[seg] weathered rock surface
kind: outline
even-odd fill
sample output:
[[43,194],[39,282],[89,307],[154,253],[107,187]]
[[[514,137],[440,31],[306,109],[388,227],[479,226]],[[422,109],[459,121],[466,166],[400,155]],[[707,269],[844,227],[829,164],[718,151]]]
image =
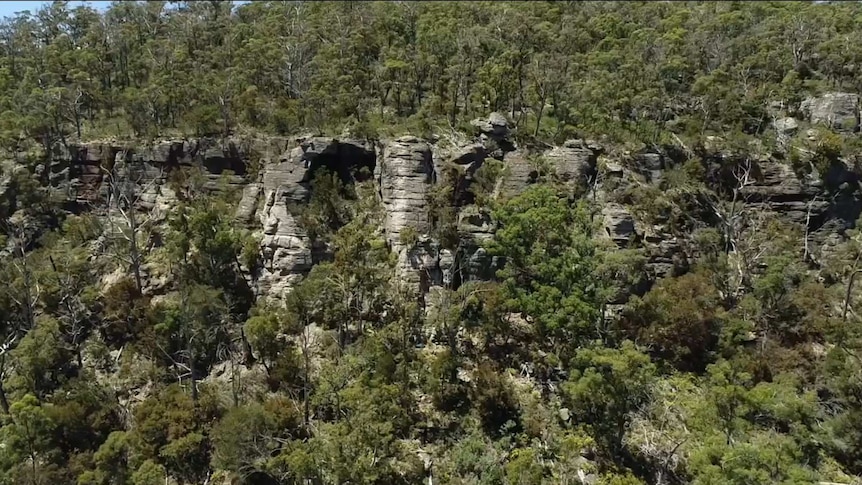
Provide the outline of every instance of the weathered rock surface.
[[837,131],[853,132],[858,130],[860,122],[860,96],[854,93],[832,92],[818,97],[810,97],[802,102],[801,109],[812,123],[822,123]]
[[794,118],[790,117],[782,117],[774,120],[773,125],[774,129],[779,133],[783,135],[789,135],[795,133],[798,129],[799,125],[798,121]]
[[260,202],[262,193],[262,184],[257,182],[251,182],[243,188],[243,192],[234,217],[240,222],[247,225],[252,224]]
[[792,168],[787,164],[775,161],[762,161],[753,166],[750,184],[740,189],[740,194],[746,204],[780,214],[787,221],[799,224],[805,224],[810,209],[816,217],[823,211],[827,209],[829,204],[826,200],[815,201],[814,197],[821,191],[797,177]]
[[[486,119],[473,120],[479,134],[474,139],[461,139],[445,148],[412,135],[383,141],[376,146],[364,141],[323,137],[252,139],[166,140],[143,146],[97,143],[56,147],[38,175],[56,191],[80,207],[97,207],[107,201],[110,177],[133,179],[141,210],[167,214],[178,198],[168,182],[171,170],[195,165],[202,169],[208,190],[218,190],[224,182],[243,193],[234,213],[237,222],[259,233],[262,264],[252,281],[258,294],[280,298],[296,284],[322,256],[296,218],[312,193],[314,175],[323,167],[337,174],[346,183],[374,180],[384,211],[383,234],[398,257],[398,271],[403,281],[424,293],[470,281],[491,279],[503,263],[487,254],[481,244],[493,237],[496,227],[488,211],[477,207],[471,193],[475,172],[492,158],[505,167],[494,188],[492,197],[513,197],[538,180],[543,158],[561,181],[582,187],[599,180],[593,196],[599,205],[604,236],[621,248],[635,248],[646,257],[645,279],[652,280],[686,270],[691,246],[685,235],[662,226],[662,221],[643,222],[625,200],[613,197],[635,183],[664,188],[666,173],[680,157],[657,147],[613,159],[596,142],[575,139],[544,151],[517,146],[510,138],[512,131],[503,115],[493,114]],[[856,173],[839,163],[821,177],[799,177],[790,165],[753,146],[746,155],[751,162],[750,178],[739,192],[740,203],[753,210],[772,212],[788,222],[807,225],[812,243],[823,244],[850,227],[862,211]],[[429,192],[439,183],[456,183],[452,204],[457,216],[458,248],[446,250],[435,238],[428,202]],[[808,99],[803,107],[810,121],[829,124],[834,129],[846,129],[853,119],[858,127],[859,96],[839,93]],[[711,137],[699,153],[708,171],[732,165],[741,155],[729,151],[721,138]],[[773,124],[777,132],[790,135],[800,127],[795,118],[782,117]],[[0,194],[9,187],[9,176],[0,174]],[[726,174],[717,176],[715,183],[727,185]],[[151,285],[165,284],[154,275]],[[599,164],[603,173],[596,179]]]
[[497,191],[500,196],[506,197],[510,197],[524,190],[531,184],[535,183],[539,175],[536,165],[529,158],[529,154],[521,150],[516,150],[505,155],[504,162],[506,167],[503,178],[498,183],[498,187]]
[[493,112],[485,119],[481,118],[471,121],[471,125],[478,129],[482,134],[494,139],[503,139],[509,136],[510,130],[508,126],[508,122],[505,116],[497,112]]
[[637,236],[634,217],[628,209],[619,203],[609,202],[604,204],[601,210],[604,221],[604,226],[607,236],[619,246],[624,247],[633,241]]
[[111,144],[107,143],[57,144],[52,148],[48,173],[48,182],[53,189],[71,202],[82,204],[97,204],[107,199],[110,179],[127,179],[141,192],[151,191],[144,202],[151,204],[164,185],[167,173],[181,166],[199,165],[206,177],[205,188],[219,191],[223,182],[238,187],[245,186],[249,161],[252,157],[252,145],[231,139],[225,140],[202,138],[194,140],[170,140],[154,142],[148,145]]
[[385,210],[384,229],[388,241],[398,255],[399,271],[405,280],[412,284],[429,279],[428,272],[433,270],[436,263],[432,262],[438,255],[439,249],[426,238],[421,243],[409,247],[409,241],[405,241],[404,231],[412,231],[415,237],[427,236],[431,229],[427,200],[427,194],[435,180],[435,174],[430,146],[424,141],[412,136],[406,136],[386,143],[379,158],[377,174],[382,202]]
[[470,206],[461,210],[459,214],[458,231],[461,236],[460,253],[456,257],[458,276],[461,282],[484,280],[492,279],[497,270],[502,268],[502,262],[495,257],[490,256],[482,246],[493,237],[496,227],[489,213],[474,206]]
[[643,174],[649,182],[654,183],[660,182],[663,175],[663,171],[667,168],[665,162],[665,158],[662,153],[648,152],[635,155],[634,159],[641,174]]
[[415,137],[403,137],[385,144],[380,160],[379,173],[380,192],[386,214],[384,226],[388,239],[393,246],[399,245],[401,233],[408,227],[412,227],[419,234],[426,234],[431,230],[426,195],[434,180],[434,170],[430,148],[427,143]]
[[257,197],[262,199],[257,215],[262,227],[261,252],[263,263],[258,279],[258,292],[274,297],[280,297],[300,280],[311,268],[314,263],[311,241],[307,233],[297,221],[298,208],[308,200],[315,171],[325,166],[348,183],[373,173],[375,162],[375,150],[365,142],[314,137],[298,140],[296,145],[288,149],[276,160],[268,161],[263,167],[259,190],[250,185],[239,206],[238,217],[248,214],[249,206],[258,206]]
[[545,157],[549,162],[559,178],[565,182],[580,184],[585,186],[595,173],[597,158],[603,149],[593,142],[581,140],[567,140],[562,146],[553,148],[546,153]]

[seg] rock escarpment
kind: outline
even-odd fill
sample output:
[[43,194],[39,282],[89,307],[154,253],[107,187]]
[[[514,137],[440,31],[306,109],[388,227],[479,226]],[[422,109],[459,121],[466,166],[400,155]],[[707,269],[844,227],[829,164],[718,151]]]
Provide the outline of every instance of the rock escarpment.
[[[433,165],[431,148],[429,144],[415,137],[406,136],[385,143],[380,156],[376,177],[378,181],[381,200],[385,211],[384,228],[387,240],[398,256],[398,270],[401,276],[408,284],[417,285],[428,278],[428,272],[436,270],[435,259],[440,249],[430,244],[426,235],[431,231],[431,224],[427,196],[436,176]],[[422,238],[421,243],[415,238]]]
[[315,261],[311,238],[297,220],[297,209],[309,200],[312,180],[317,170],[324,168],[338,174],[344,182],[355,181],[363,168],[370,174],[375,164],[375,149],[369,142],[318,137],[296,140],[295,144],[276,157],[262,160],[262,168],[259,182],[248,187],[239,205],[239,215],[250,214],[249,208],[257,206],[257,219],[261,227],[261,254],[263,262],[257,280],[259,293],[281,296],[310,270]]
[[[717,196],[729,198],[735,187],[740,207],[769,213],[805,228],[812,247],[823,245],[853,225],[861,210],[858,175],[845,164],[836,162],[825,174],[800,175],[781,153],[767,153],[754,147],[745,153],[727,152],[716,137],[686,156],[676,147],[656,147],[635,153],[613,152],[593,141],[573,139],[550,148],[521,147],[512,138],[512,129],[502,115],[496,114],[472,122],[476,132],[453,141],[405,136],[377,141],[326,137],[246,139],[182,139],[135,145],[100,142],[55,146],[45,163],[36,167],[36,176],[77,210],[98,209],[109,202],[112,181],[125,180],[132,182],[139,209],[165,215],[177,199],[171,173],[183,167],[200,167],[206,190],[219,190],[226,185],[242,193],[235,215],[237,222],[256,231],[260,239],[261,266],[251,278],[259,295],[281,298],[326,254],[312,242],[296,216],[313,192],[312,181],[318,170],[327,169],[348,185],[362,181],[374,183],[384,212],[382,232],[398,258],[398,273],[405,283],[425,294],[439,287],[455,287],[465,280],[491,278],[502,262],[488,256],[481,244],[493,236],[496,227],[482,199],[511,197],[550,174],[596,203],[603,230],[601,235],[620,248],[634,248],[646,257],[646,278],[651,281],[685,269],[691,252],[690,236],[663,219],[644,219],[639,207],[624,196],[636,186],[665,190],[668,176],[692,155],[697,155]],[[804,123],[827,126],[837,132],[858,130],[859,100],[857,95],[837,93],[807,100],[797,112],[776,112],[773,126],[777,137],[793,137]],[[448,201],[455,238],[440,239],[441,221],[429,201],[448,185],[451,190]],[[746,170],[744,181],[728,169],[743,164]],[[709,226],[710,214],[692,214]],[[8,185],[8,173],[0,181]]]
[[811,122],[823,124],[834,130],[844,132],[857,132],[860,126],[860,95],[853,93],[833,92],[817,97],[808,97],[801,105],[801,111]]
[[59,196],[63,197],[70,203],[97,207],[107,202],[112,180],[128,181],[135,187],[135,191],[147,208],[162,194],[170,191],[167,181],[168,174],[177,168],[196,166],[201,167],[205,179],[204,188],[217,191],[223,181],[232,186],[241,187],[247,183],[247,173],[255,150],[260,149],[263,145],[255,146],[248,141],[201,138],[162,141],[149,144],[111,143],[59,144],[54,146],[46,166],[41,165],[36,168],[37,173]]

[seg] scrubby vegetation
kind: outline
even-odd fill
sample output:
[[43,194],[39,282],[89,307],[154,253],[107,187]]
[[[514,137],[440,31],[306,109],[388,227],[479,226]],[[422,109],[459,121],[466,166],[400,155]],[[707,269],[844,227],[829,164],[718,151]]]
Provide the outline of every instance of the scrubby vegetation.
[[[821,127],[780,140],[773,128],[777,109],[791,114],[806,97],[829,91],[862,92],[862,8],[859,3],[715,2],[518,2],[253,2],[237,6],[215,2],[116,2],[103,12],[59,2],[0,22],[0,229],[0,484],[146,485],[223,483],[250,484],[757,484],[858,483],[862,468],[862,318],[855,313],[862,232],[839,230],[831,251],[811,255],[807,229],[741,200],[756,143],[801,177],[817,176],[836,199],[859,188],[830,183],[836,166],[859,172],[859,134]],[[289,209],[316,246],[314,267],[288,294],[270,299],[251,288],[261,261],[257,234],[235,221],[236,187],[207,188],[193,167],[176,168],[168,180],[177,202],[161,218],[137,216],[133,194],[111,182],[112,210],[70,211],[48,182],[51,148],[75,139],[125,138],[134,142],[175,135],[342,133],[368,138],[474,131],[468,121],[495,111],[506,114],[519,143],[537,147],[578,136],[600,138],[614,157],[632,147],[675,147],[684,157],[652,184],[603,179],[606,201],[557,179],[546,159],[536,156],[536,183],[508,197],[497,190],[507,162],[489,158],[470,177],[470,201],[494,221],[494,238],[474,243],[500,265],[492,279],[447,282],[422,298],[398,274],[398,257],[380,228],[386,215],[371,175],[349,182],[322,169],[308,182],[309,198]],[[628,205],[639,221],[685,237],[691,259],[647,285],[644,254],[602,240],[601,203]],[[400,233],[400,244],[413,250],[426,235],[448,251],[465,242],[458,226],[463,169],[443,164],[443,174],[426,198],[431,234],[408,227]],[[711,142],[729,154],[707,161]]]

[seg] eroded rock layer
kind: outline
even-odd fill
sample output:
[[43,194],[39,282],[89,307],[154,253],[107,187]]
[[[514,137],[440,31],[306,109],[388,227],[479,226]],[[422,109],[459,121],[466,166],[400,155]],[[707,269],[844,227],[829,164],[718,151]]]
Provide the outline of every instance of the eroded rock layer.
[[[343,183],[373,182],[384,212],[382,233],[398,257],[398,271],[403,281],[424,294],[439,286],[454,287],[468,280],[491,278],[502,263],[489,256],[482,243],[493,237],[495,225],[488,207],[477,205],[476,175],[483,165],[493,161],[503,167],[493,184],[491,199],[515,196],[532,184],[551,176],[595,201],[604,230],[598,234],[621,248],[636,248],[647,257],[646,277],[653,280],[686,268],[688,238],[661,220],[645,220],[623,195],[634,185],[664,187],[663,180],[686,158],[676,149],[657,148],[634,153],[605,154],[606,148],[595,142],[573,139],[554,147],[538,149],[518,146],[511,137],[513,131],[502,115],[493,114],[486,119],[474,120],[475,136],[446,144],[409,135],[375,142],[365,140],[318,137],[247,139],[177,139],[137,145],[98,142],[55,146],[44,164],[37,167],[36,175],[79,211],[106,206],[120,180],[131,184],[139,210],[165,216],[181,195],[172,172],[183,167],[200,167],[205,190],[235,189],[242,195],[234,213],[238,224],[255,230],[260,239],[261,266],[251,278],[259,295],[280,298],[322,257],[297,217],[311,196],[313,176],[322,168],[338,175]],[[720,150],[721,140],[711,136],[697,154],[717,193],[735,194],[741,207],[776,215],[786,222],[805,227],[811,246],[826,244],[852,226],[862,210],[858,194],[859,176],[842,162],[834,164],[823,174],[801,176],[788,161],[756,149],[741,155]],[[839,132],[858,130],[859,100],[857,95],[834,93],[804,101],[798,112],[806,118],[798,120],[785,111],[776,112],[774,126],[778,137],[794,135],[801,123],[825,126]],[[457,241],[439,241],[429,196],[438,184],[452,184]],[[0,189],[9,185],[9,174],[4,171]],[[743,166],[745,173],[726,169]]]

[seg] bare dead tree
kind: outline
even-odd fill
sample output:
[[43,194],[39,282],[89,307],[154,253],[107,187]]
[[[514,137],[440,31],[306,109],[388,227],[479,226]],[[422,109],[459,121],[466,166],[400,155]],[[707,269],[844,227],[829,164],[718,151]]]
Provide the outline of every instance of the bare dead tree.
[[[111,236],[118,236],[128,244],[128,256],[115,251],[114,257],[132,268],[137,291],[141,294],[143,287],[141,274],[142,258],[142,253],[139,243],[139,235],[142,229],[148,225],[152,219],[152,214],[146,214],[143,220],[139,220],[138,208],[141,196],[145,193],[158,181],[162,179],[163,171],[160,167],[159,173],[143,186],[140,185],[146,175],[142,173],[135,174],[127,173],[121,176],[117,171],[116,165],[110,170],[105,169],[109,187],[109,214],[108,220],[111,225]],[[114,218],[109,215],[113,209],[122,217],[125,227],[118,230],[115,224]]]
[[83,368],[83,362],[81,350],[81,345],[85,336],[85,322],[90,313],[82,300],[83,288],[80,284],[76,275],[62,272],[55,263],[53,256],[49,255],[49,260],[58,284],[62,292],[60,306],[63,310],[60,320],[63,324],[63,330],[72,349],[75,354],[79,368]]
[[299,333],[298,337],[303,363],[303,423],[306,433],[310,433],[310,398],[311,382],[312,364],[311,360],[314,349],[317,345],[317,337],[314,333],[309,322],[302,322],[303,326]]
[[800,64],[808,57],[808,50],[814,31],[814,30],[805,17],[797,15],[793,20],[793,27],[789,30],[787,34],[790,38],[789,43],[792,53],[794,61],[794,68],[798,68]]
[[818,196],[816,196],[810,201],[809,201],[806,214],[805,231],[803,238],[803,261],[808,261],[809,259],[816,264],[817,262],[811,254],[810,254],[808,241],[811,216],[812,210],[814,203],[816,203]]
[[769,200],[757,200],[744,189],[756,183],[751,160],[747,158],[730,171],[734,181],[729,201],[715,199],[710,202],[713,212],[718,219],[725,252],[732,270],[721,284],[725,287],[722,292],[724,298],[736,299],[750,285],[752,276],[761,265],[770,248],[774,246],[774,233],[767,230],[774,219],[766,208]]
[[727,214],[718,213],[719,218],[723,221],[724,225],[727,251],[736,250],[736,240],[743,214],[740,204],[745,204],[747,200],[742,200],[742,193],[744,188],[754,183],[751,177],[751,162],[747,157],[744,163],[735,167],[732,173],[736,183],[732,191],[732,199]]
[[854,262],[853,269],[851,273],[847,284],[843,306],[842,315],[842,323],[846,323],[848,311],[850,307],[850,302],[852,290],[855,281],[856,275],[862,272],[862,269],[858,269],[856,266],[859,260],[859,255]]
[[11,322],[7,322],[4,326],[5,334],[2,345],[0,345],[0,408],[5,416],[9,414],[9,401],[5,390],[4,383],[8,369],[7,362],[7,358],[12,349],[14,349],[19,337],[19,329],[14,325],[10,325]]
[[9,403],[4,384],[9,369],[8,362],[9,353],[16,347],[22,336],[35,326],[35,318],[37,306],[41,293],[41,289],[33,275],[27,260],[26,249],[29,240],[22,223],[16,223],[6,222],[7,232],[13,236],[14,246],[11,265],[20,276],[22,282],[20,292],[15,289],[7,292],[11,300],[20,310],[17,317],[10,315],[0,326],[0,371],[0,409],[5,415],[9,415]]
[[630,433],[628,439],[629,445],[635,448],[647,459],[654,464],[654,483],[661,485],[679,482],[679,472],[689,457],[684,445],[691,439],[690,421],[692,410],[675,399],[666,399],[665,397],[674,395],[681,390],[668,381],[655,385],[653,398],[648,404],[640,406],[634,413]]
[[725,254],[734,255],[736,262],[737,281],[728,283],[728,293],[726,297],[735,297],[741,290],[747,275],[747,270],[752,261],[758,258],[742,258],[740,254],[740,241],[743,229],[750,223],[749,197],[744,193],[744,189],[754,183],[752,176],[752,168],[750,159],[746,158],[744,162],[740,163],[732,169],[731,174],[734,180],[734,185],[731,191],[731,200],[728,202],[716,199],[711,202],[712,210],[718,219],[724,245]]
[[161,345],[157,343],[156,346],[171,363],[171,367],[175,369],[177,381],[178,385],[182,386],[182,380],[192,377],[192,368],[184,362],[175,359],[173,355],[165,350]]
[[39,300],[41,289],[38,283],[35,279],[27,260],[26,249],[29,239],[24,229],[23,224],[18,224],[13,227],[13,232],[15,243],[15,257],[12,263],[22,278],[23,285],[21,296],[12,291],[11,299],[22,309],[24,317],[27,332],[35,326],[35,321],[36,305]]

